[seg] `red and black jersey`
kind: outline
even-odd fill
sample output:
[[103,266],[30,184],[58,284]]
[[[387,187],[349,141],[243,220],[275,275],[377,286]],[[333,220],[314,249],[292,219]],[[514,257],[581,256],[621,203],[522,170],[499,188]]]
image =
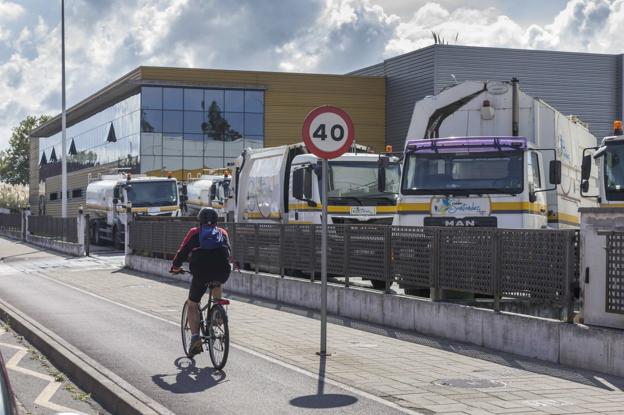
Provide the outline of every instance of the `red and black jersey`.
[[215,227],[217,231],[221,233],[224,239],[223,248],[219,248],[211,251],[220,251],[218,252],[200,252],[207,250],[200,249],[200,237],[201,227],[194,227],[187,233],[180,246],[173,261],[173,265],[178,268],[190,257],[196,256],[196,258],[202,257],[213,258],[216,256],[223,256],[227,261],[231,254],[231,250],[228,233],[225,229],[219,227]]

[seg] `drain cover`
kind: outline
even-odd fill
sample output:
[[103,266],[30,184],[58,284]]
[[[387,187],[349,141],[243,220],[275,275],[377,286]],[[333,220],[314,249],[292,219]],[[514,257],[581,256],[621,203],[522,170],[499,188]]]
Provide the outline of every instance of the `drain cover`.
[[485,379],[443,379],[432,382],[434,384],[440,386],[454,387],[459,388],[470,388],[474,389],[491,388],[505,387],[507,385],[505,383],[498,381],[491,380]]

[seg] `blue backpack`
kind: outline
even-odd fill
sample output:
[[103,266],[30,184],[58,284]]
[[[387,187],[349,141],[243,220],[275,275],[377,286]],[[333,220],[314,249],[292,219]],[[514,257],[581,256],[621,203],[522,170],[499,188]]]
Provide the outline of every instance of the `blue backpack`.
[[213,249],[222,248],[226,246],[226,242],[225,237],[223,233],[220,229],[215,226],[205,226],[205,225],[201,227],[199,235],[200,249],[213,250]]

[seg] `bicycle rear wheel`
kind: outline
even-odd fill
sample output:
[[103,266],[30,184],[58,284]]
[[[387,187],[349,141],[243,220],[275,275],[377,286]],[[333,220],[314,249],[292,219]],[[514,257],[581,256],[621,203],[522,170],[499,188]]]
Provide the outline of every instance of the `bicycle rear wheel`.
[[214,304],[210,310],[208,321],[208,342],[210,358],[215,369],[220,370],[226,365],[229,352],[229,332],[227,315],[223,306],[219,304]]

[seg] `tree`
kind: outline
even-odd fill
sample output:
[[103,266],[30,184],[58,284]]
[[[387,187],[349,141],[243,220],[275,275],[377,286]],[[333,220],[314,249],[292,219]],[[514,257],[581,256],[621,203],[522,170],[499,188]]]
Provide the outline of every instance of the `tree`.
[[29,170],[30,148],[29,136],[32,131],[49,120],[51,117],[47,115],[42,115],[38,117],[34,116],[28,116],[20,122],[19,126],[13,128],[11,137],[9,141],[9,148],[0,154],[0,181],[14,185],[26,185],[29,181]]

